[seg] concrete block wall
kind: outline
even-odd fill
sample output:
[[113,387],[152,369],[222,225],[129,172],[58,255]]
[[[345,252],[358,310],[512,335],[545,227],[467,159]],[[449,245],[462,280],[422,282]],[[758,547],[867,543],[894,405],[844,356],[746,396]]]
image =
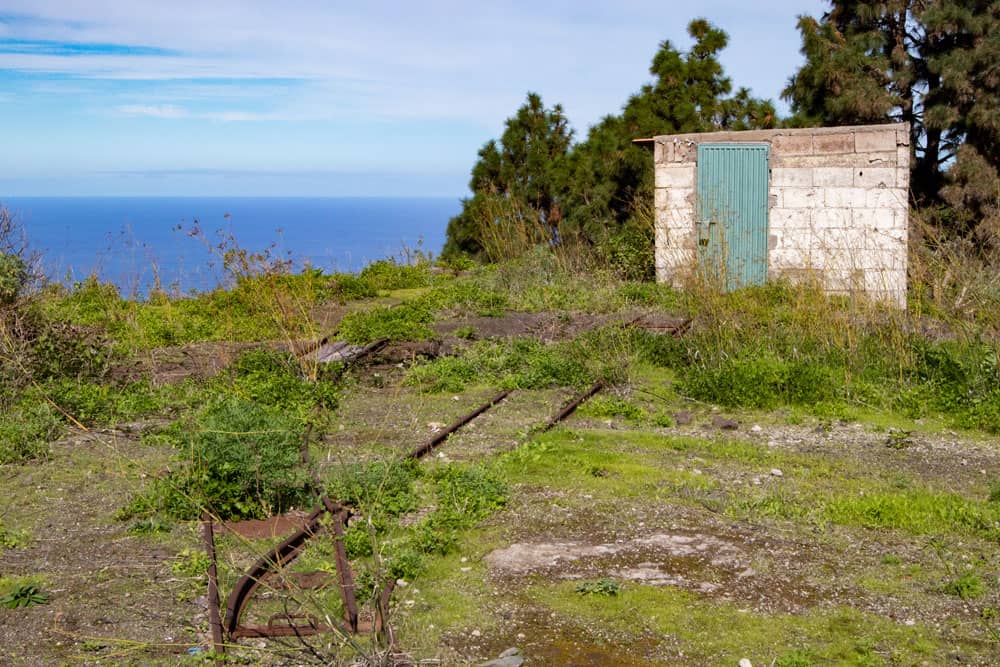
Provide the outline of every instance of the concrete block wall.
[[768,278],[815,279],[830,293],[865,292],[875,299],[905,307],[908,229],[909,127],[905,124],[889,125],[726,132],[659,136],[654,138],[656,238],[656,269],[658,281],[676,282],[695,267],[697,258],[696,212],[697,144],[705,142],[748,142],[769,144]]

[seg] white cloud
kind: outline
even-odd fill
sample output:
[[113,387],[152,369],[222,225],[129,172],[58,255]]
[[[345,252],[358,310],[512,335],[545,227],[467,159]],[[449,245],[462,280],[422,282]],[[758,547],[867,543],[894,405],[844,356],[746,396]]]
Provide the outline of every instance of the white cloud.
[[140,115],[158,118],[172,119],[183,118],[189,115],[185,109],[174,105],[159,105],[130,104],[117,106],[118,111],[127,115]]
[[[175,0],[169,4],[156,0],[90,0],[5,0],[6,11],[45,19],[16,26],[18,38],[156,47],[172,52],[163,56],[97,54],[65,56],[38,54],[0,54],[0,68],[127,82],[159,81],[169,88],[178,79],[202,81],[210,88],[217,79],[297,79],[303,83],[290,94],[277,94],[262,103],[251,84],[231,92],[224,111],[205,112],[216,120],[338,118],[348,114],[390,119],[455,119],[479,124],[494,132],[530,89],[540,92],[548,103],[562,102],[579,131],[620,106],[647,78],[646,69],[659,41],[669,37],[679,48],[687,48],[686,23],[698,12],[729,31],[732,39],[723,60],[735,84],[751,86],[758,95],[776,96],[797,61],[796,13],[822,11],[824,2],[707,0],[693,9],[670,7],[666,3],[633,1],[621,3],[554,2],[471,3],[443,0],[420,3],[378,2],[355,3]],[[201,99],[197,84],[186,86],[186,98],[157,98],[155,107]]]

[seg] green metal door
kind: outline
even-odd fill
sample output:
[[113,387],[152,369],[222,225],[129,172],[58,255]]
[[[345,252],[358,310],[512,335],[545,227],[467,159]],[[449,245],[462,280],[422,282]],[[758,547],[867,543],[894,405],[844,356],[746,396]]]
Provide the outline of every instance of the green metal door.
[[768,220],[768,144],[704,143],[697,146],[697,221],[700,265],[709,278],[728,290],[750,285],[764,284],[767,276]]

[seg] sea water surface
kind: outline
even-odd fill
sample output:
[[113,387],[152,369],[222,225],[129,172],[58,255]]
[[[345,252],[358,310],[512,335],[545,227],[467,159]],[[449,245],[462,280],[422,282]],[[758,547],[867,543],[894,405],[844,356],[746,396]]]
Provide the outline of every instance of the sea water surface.
[[[234,247],[291,259],[297,268],[307,264],[328,271],[357,271],[373,260],[403,256],[416,250],[437,255],[443,246],[448,219],[461,209],[458,198],[268,198],[224,197],[200,198],[169,197],[13,197],[0,200],[22,225],[30,250],[40,253],[42,266],[48,278],[68,284],[93,275],[117,285],[124,295],[145,295],[155,284],[173,293],[212,289],[226,279],[219,252]],[[196,227],[202,231],[200,237],[191,235]]]

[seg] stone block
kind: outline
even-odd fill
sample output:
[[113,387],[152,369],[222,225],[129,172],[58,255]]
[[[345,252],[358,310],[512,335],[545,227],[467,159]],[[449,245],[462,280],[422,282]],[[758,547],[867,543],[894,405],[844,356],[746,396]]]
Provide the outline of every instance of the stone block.
[[892,229],[896,226],[895,211],[888,208],[856,208],[852,210],[852,226],[859,229],[871,231]]
[[812,169],[808,168],[772,168],[770,178],[770,183],[772,187],[782,187],[786,186],[797,187],[811,187],[813,184],[813,176]]
[[855,152],[855,139],[853,131],[833,134],[817,134],[813,136],[813,153],[819,155],[823,154],[842,153],[851,153]]
[[896,127],[896,142],[897,146],[910,146],[910,137],[909,126]]
[[689,209],[693,212],[695,200],[695,190],[692,188],[684,188],[679,187],[675,188],[666,188],[666,205],[675,209]]
[[806,268],[810,266],[810,252],[808,248],[783,248],[779,247],[769,251],[768,258],[769,267],[777,269],[800,268]]
[[863,231],[842,227],[826,227],[824,228],[816,228],[814,231],[816,243],[819,247],[838,251],[838,252],[864,248],[866,241]]
[[910,172],[908,168],[902,168],[898,167],[895,171],[895,186],[899,188],[908,189]]
[[906,209],[908,205],[907,190],[899,188],[890,188],[872,188],[867,190],[865,208],[891,209],[895,210],[902,209]]
[[696,171],[694,165],[661,164],[656,166],[655,171],[655,187],[660,188],[693,188],[695,185],[695,175]]
[[899,145],[896,152],[896,162],[895,166],[901,168],[909,168],[911,154],[909,146]]
[[823,208],[813,211],[812,218],[812,225],[814,229],[847,228],[851,226],[852,221],[851,210],[847,208]]
[[855,133],[855,151],[859,153],[877,151],[895,151],[897,143],[896,132],[894,127],[870,131],[859,131]]
[[849,187],[855,185],[854,169],[850,167],[818,167],[814,169],[813,180],[815,186],[824,187]]
[[871,153],[856,154],[852,155],[853,161],[853,165],[857,168],[864,168],[865,166],[882,167],[896,167],[896,152],[869,152]]
[[833,187],[824,189],[824,203],[826,207],[847,208],[859,208],[866,206],[867,194],[867,190],[863,188],[836,188]]
[[872,270],[866,272],[864,289],[869,292],[902,293],[905,300],[906,286],[906,273],[905,269],[896,269]]
[[781,135],[780,134],[772,138],[771,145],[775,154],[789,155],[809,155],[813,153],[813,136],[808,134]]
[[897,170],[889,167],[867,167],[857,169],[854,173],[854,185],[861,188],[880,187],[892,187],[896,184]]
[[780,197],[782,207],[786,209],[792,209],[801,208],[810,209],[819,207],[823,205],[822,191],[818,188],[814,187],[810,188],[799,188],[788,187],[784,188],[780,188],[781,192]]
[[769,212],[768,223],[769,228],[773,231],[781,231],[787,228],[801,227],[802,228],[808,228],[811,222],[810,209],[800,209],[774,208]]
[[692,249],[671,247],[663,251],[658,259],[664,267],[675,269],[685,268],[693,265],[695,254]]

